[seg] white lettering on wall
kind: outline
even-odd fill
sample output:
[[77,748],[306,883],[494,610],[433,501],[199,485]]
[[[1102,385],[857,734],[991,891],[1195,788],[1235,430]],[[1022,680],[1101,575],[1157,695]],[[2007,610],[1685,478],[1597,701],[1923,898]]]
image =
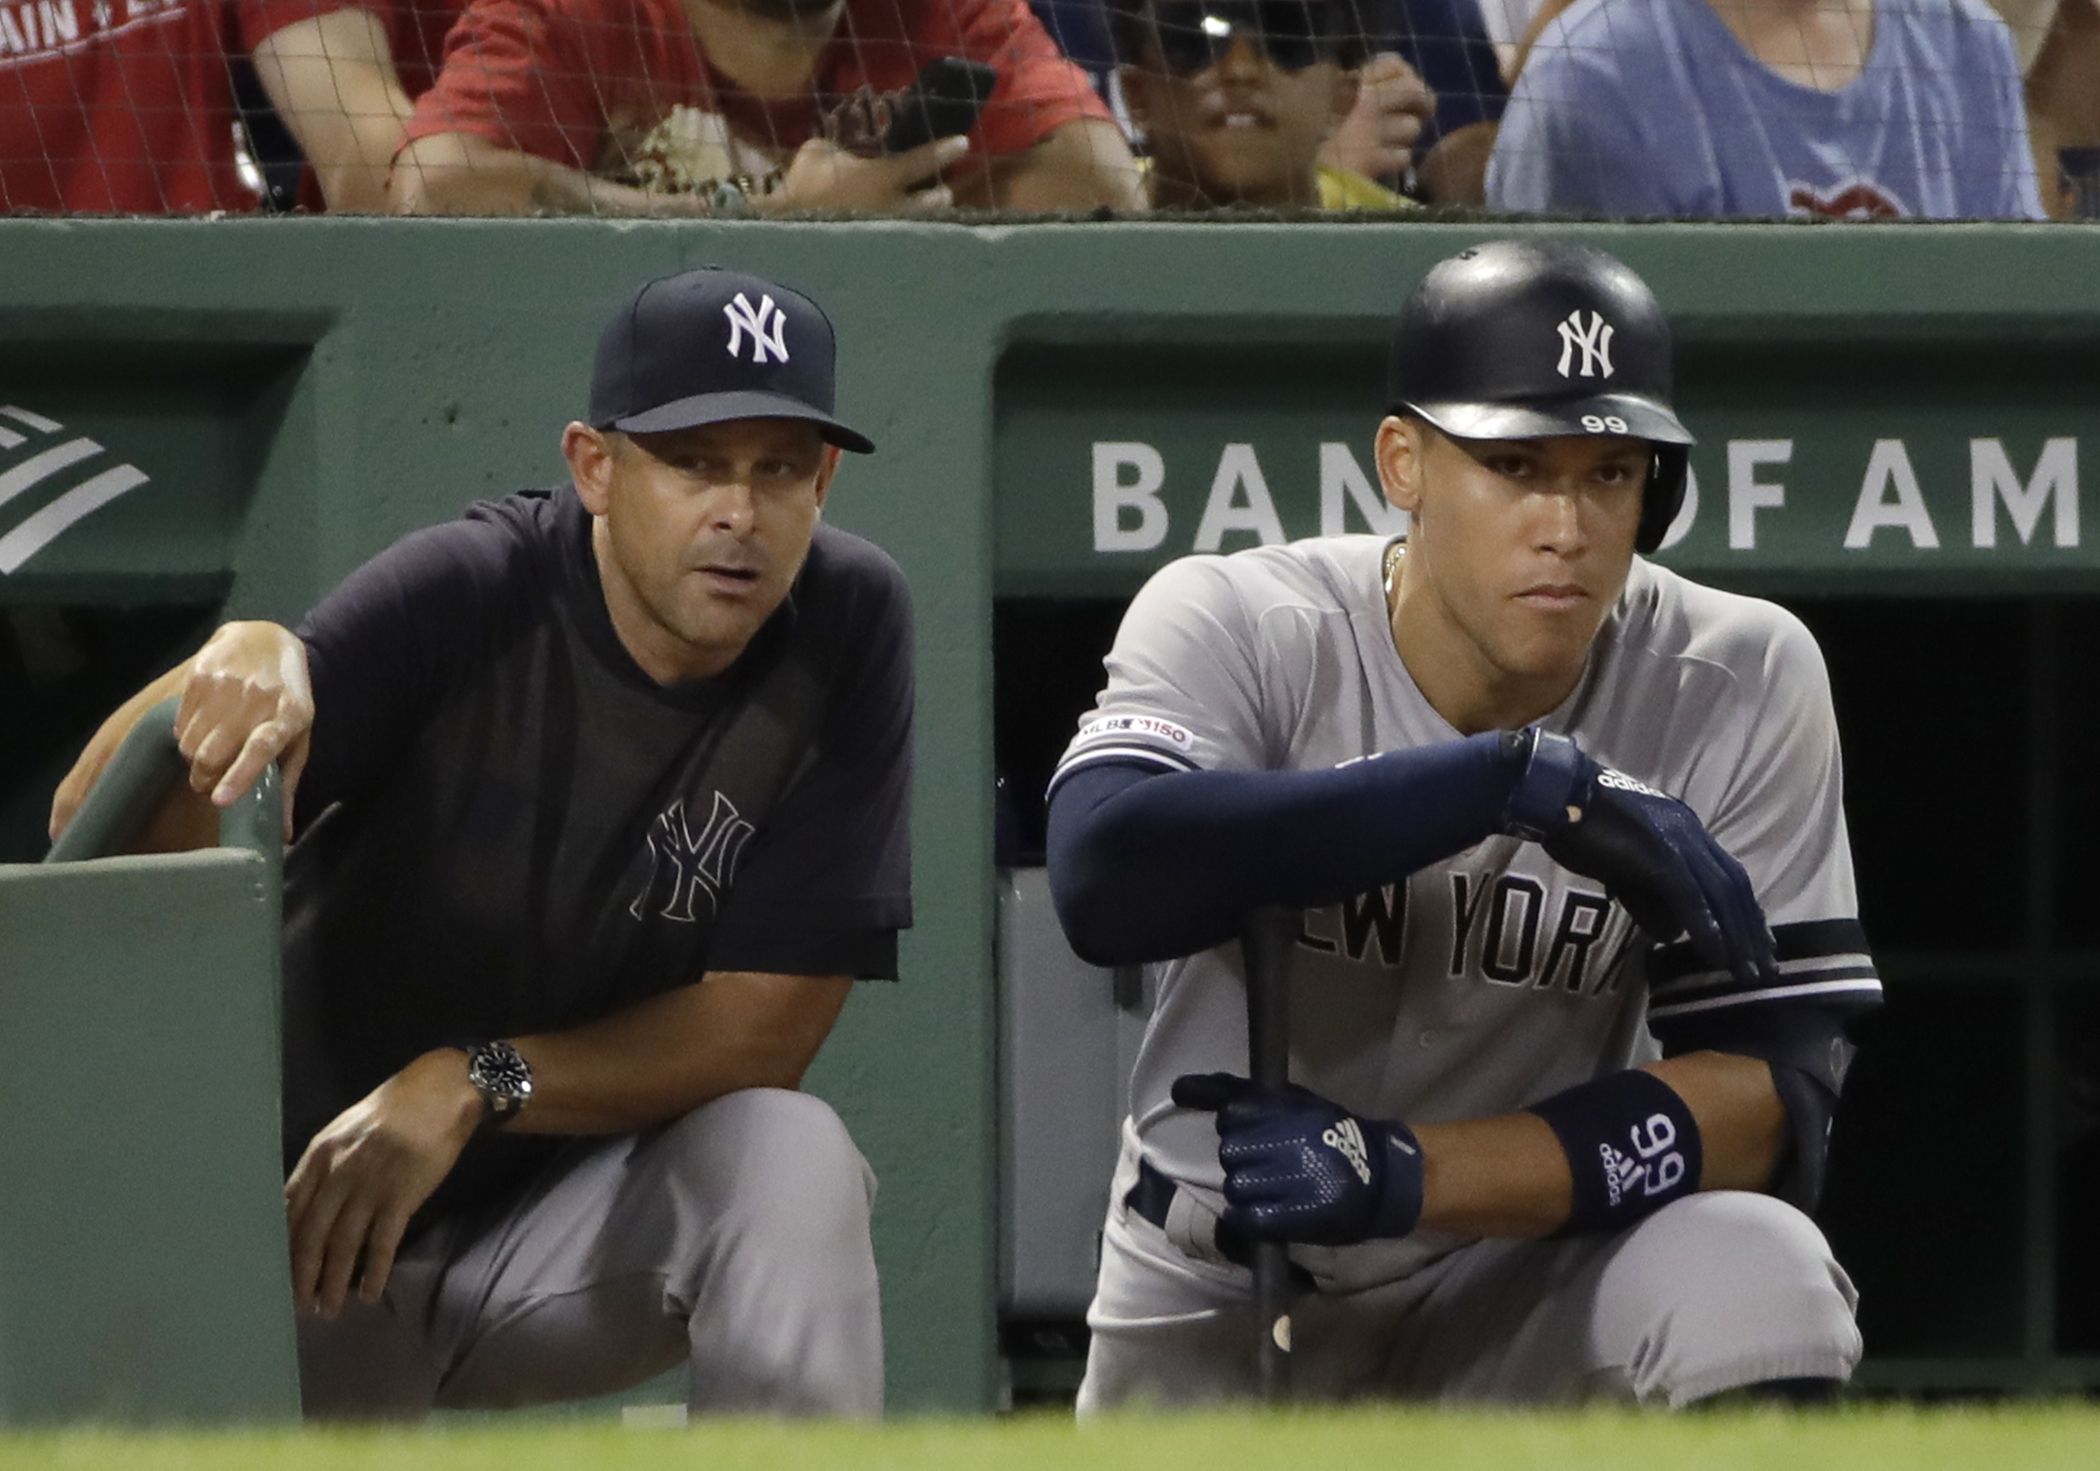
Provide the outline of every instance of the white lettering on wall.
[[[1092,445],[1093,545],[1096,552],[1144,552],[1159,547],[1168,532],[1169,516],[1160,494],[1165,474],[1163,459],[1157,449],[1143,442],[1096,442]],[[1136,525],[1125,528],[1124,512],[1135,511]],[[1134,472],[1134,479],[1124,479],[1125,471]]]
[[2022,546],[2030,545],[2045,505],[2054,501],[2053,543],[2061,549],[2080,545],[2077,439],[2066,436],[2045,441],[2032,474],[2023,484],[1999,438],[1970,440],[1972,544],[1979,549],[1997,546],[1996,506],[2002,499]]
[[1349,529],[1345,522],[1347,504],[1354,502],[1370,532],[1385,535],[1404,535],[1409,527],[1408,513],[1390,504],[1370,477],[1361,468],[1349,446],[1342,442],[1322,442],[1319,447],[1320,487],[1320,536],[1344,535]]
[[1848,550],[1867,549],[1876,530],[1889,527],[1908,533],[1915,549],[1936,550],[1940,544],[1904,442],[1899,439],[1876,440],[1843,545]]
[[1279,544],[1287,540],[1252,444],[1231,443],[1224,446],[1195,539],[1194,549],[1199,552],[1219,551],[1226,531],[1252,531],[1262,545]]
[[1784,483],[1759,481],[1756,474],[1761,466],[1787,464],[1792,458],[1794,441],[1790,439],[1772,440],[1729,440],[1727,446],[1729,474],[1729,526],[1728,545],[1731,550],[1754,550],[1756,543],[1755,515],[1759,509],[1779,509],[1785,505]]
[[1658,550],[1666,550],[1678,544],[1689,532],[1696,518],[1699,498],[1696,474],[1687,466],[1683,499],[1677,513],[1665,531],[1658,545]]
[[[1095,553],[1176,555],[1280,544],[1295,535],[1406,534],[1410,517],[1384,499],[1374,467],[1351,443],[1330,440],[1270,447],[1270,461],[1289,460],[1283,484],[1273,488],[1253,443],[1218,443],[1207,498],[1190,531],[1196,466],[1184,465],[1170,498],[1163,450],[1145,441],[1091,442],[1092,549]],[[1970,542],[1976,550],[2017,553],[2020,548],[2078,549],[2082,543],[2077,437],[1970,437],[1968,463]],[[1790,544],[1810,539],[1826,545],[1838,535],[1833,504],[1790,506],[1787,480],[1806,474],[1817,486],[1850,475],[1859,462],[1827,445],[1797,467],[1795,438],[1726,440],[1726,543],[1731,553],[1758,552],[1760,521],[1770,544],[1773,512],[1790,531]],[[1871,550],[1883,529],[1909,538],[1880,545],[1892,552],[1941,549],[1936,517],[1922,485],[1928,478],[1943,499],[1936,515],[1956,514],[1960,445],[1933,440],[1920,466],[1904,438],[1874,439],[1841,543],[1848,552]],[[1661,549],[1675,548],[1692,536],[1702,508],[1699,480],[1688,470],[1683,505],[1664,532]],[[1316,448],[1317,526],[1311,524],[1313,508],[1305,451]],[[1184,445],[1183,460],[1208,460],[1212,446]],[[2021,446],[2039,444],[2030,462]]]

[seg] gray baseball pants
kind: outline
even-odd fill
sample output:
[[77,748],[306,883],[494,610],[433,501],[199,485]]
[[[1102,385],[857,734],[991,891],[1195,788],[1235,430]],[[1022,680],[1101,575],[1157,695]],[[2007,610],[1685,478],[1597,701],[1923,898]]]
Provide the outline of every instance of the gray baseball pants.
[[[1811,1219],[1782,1201],[1741,1191],[1687,1196],[1614,1235],[1538,1241],[1484,1240],[1457,1250],[1403,1279],[1345,1295],[1302,1292],[1292,1302],[1291,1383],[1295,1397],[1319,1401],[1396,1398],[1462,1403],[1547,1404],[1599,1399],[1680,1405],[1761,1381],[1798,1378],[1847,1379],[1861,1354],[1854,1288]],[[1121,1202],[1136,1169],[1127,1151],[1107,1221],[1097,1294],[1088,1314],[1093,1340],[1078,1403],[1081,1415],[1127,1405],[1189,1405],[1258,1395],[1249,1273],[1192,1259]]]
[[882,1410],[883,1349],[869,1222],[875,1178],[833,1110],[812,1096],[774,1088],[730,1093],[655,1131],[579,1142],[495,1226],[473,1235],[456,1223],[439,1223],[398,1260],[380,1304],[351,1301],[334,1321],[300,1318],[299,1347],[304,1410],[315,1419],[414,1419],[436,1408],[501,1408],[616,1392],[687,1362],[689,1409],[695,1413],[877,1416]]

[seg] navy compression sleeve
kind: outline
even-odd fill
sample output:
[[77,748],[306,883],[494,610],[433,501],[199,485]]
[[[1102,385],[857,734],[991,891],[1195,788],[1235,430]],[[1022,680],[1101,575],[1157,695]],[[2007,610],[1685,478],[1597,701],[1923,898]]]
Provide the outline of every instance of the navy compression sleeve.
[[1399,879],[1503,830],[1504,811],[1525,763],[1497,731],[1462,740],[1387,754],[1321,771],[1166,771],[1137,763],[1112,761],[1080,768],[1056,787],[1048,813],[1047,858],[1054,905],[1076,953],[1095,965],[1138,963],[1187,955],[1226,941],[1255,906],[1274,903],[1298,906],[1329,904]]

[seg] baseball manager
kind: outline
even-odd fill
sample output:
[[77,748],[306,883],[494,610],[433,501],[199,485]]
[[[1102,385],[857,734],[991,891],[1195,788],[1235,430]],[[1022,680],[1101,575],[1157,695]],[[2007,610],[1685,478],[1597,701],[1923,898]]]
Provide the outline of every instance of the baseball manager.
[[776,282],[708,268],[649,282],[624,305],[600,340],[587,421],[568,424],[561,441],[572,484],[471,506],[464,519],[413,534],[356,571],[292,631],[270,623],[231,623],[107,724],[58,795],[53,825],[62,825],[120,733],[147,703],[179,692],[176,732],[196,791],[165,819],[177,827],[233,800],[274,757],[297,787],[286,881],[286,1187],[305,1410],[317,1417],[415,1417],[434,1407],[495,1407],[614,1391],[685,1362],[694,1411],[874,1414],[882,1407],[882,1342],[869,1220],[874,1179],[835,1113],[796,1088],[858,978],[895,976],[897,930],[909,922],[907,820],[912,692],[908,603],[899,570],[878,548],[820,522],[842,450],[873,447],[834,416],[834,332],[816,304]]
[[[1668,328],[1647,286],[1607,254],[1545,240],[1483,244],[1434,267],[1400,313],[1375,457],[1386,498],[1411,516],[1405,537],[1342,536],[1173,563],[1134,599],[1107,661],[1108,684],[1053,777],[1048,854],[1057,910],[1078,953],[1101,964],[1155,963],[1158,1003],[1142,1044],[1103,1248],[1081,1410],[1251,1395],[1256,1382],[1248,1242],[1290,1243],[1292,1380],[1303,1396],[1547,1402],[1600,1397],[1681,1404],[1749,1386],[1824,1395],[1848,1377],[1860,1355],[1852,1286],[1810,1217],[1849,1051],[1843,1023],[1881,995],[1856,912],[1826,669],[1806,629],[1774,605],[1705,588],[1648,562],[1681,507],[1691,437],[1672,410]],[[1267,1091],[1245,1081],[1248,1041],[1238,926],[1263,904],[1290,910],[1290,1085]]]

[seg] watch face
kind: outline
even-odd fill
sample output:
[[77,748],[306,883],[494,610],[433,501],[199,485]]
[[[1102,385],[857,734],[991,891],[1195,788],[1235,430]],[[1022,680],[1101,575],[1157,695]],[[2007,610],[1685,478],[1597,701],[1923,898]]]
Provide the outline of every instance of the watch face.
[[529,1066],[516,1048],[505,1042],[492,1042],[477,1048],[470,1056],[469,1082],[479,1091],[491,1112],[498,1115],[514,1113],[522,1107],[532,1092],[532,1078]]

